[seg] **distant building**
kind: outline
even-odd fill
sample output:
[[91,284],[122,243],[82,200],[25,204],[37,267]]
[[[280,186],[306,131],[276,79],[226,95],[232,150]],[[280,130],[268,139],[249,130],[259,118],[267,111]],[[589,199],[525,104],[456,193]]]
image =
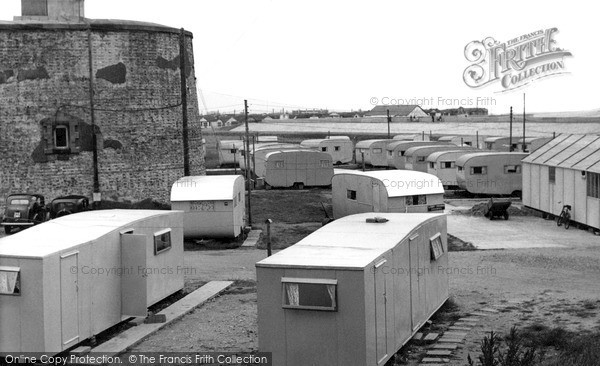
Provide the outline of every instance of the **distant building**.
[[392,117],[420,118],[430,116],[419,106],[417,105],[377,105],[370,111],[366,113],[366,116],[373,117],[387,117],[389,109],[389,115]]
[[0,163],[0,211],[8,194],[18,192],[36,192],[51,198],[67,194],[75,194],[115,201],[139,201],[151,198],[167,203],[172,183],[184,175],[184,153],[181,98],[180,40],[186,51],[184,77],[187,82],[188,142],[189,169],[192,175],[204,174],[204,158],[194,70],[192,34],[179,29],[139,21],[91,19],[84,18],[84,0],[21,0],[22,13],[12,21],[0,21]]

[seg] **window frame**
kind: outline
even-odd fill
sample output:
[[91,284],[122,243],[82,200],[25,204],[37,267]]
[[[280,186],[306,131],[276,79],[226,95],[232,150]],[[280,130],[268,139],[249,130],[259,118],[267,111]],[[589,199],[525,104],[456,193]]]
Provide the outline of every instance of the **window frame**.
[[587,180],[586,185],[586,197],[598,199],[600,199],[600,174],[592,172],[586,172],[586,176],[585,179]]
[[548,175],[548,180],[550,184],[555,184],[556,182],[556,167],[552,166],[549,166]]
[[437,233],[437,234],[431,237],[430,237],[429,241],[430,247],[430,261],[436,261],[443,256],[444,252],[443,241],[441,235],[441,233]]
[[[0,292],[0,296],[21,296],[22,292],[21,275],[21,268],[19,267],[7,266],[0,266],[0,272],[16,272],[17,276],[15,281],[15,285],[12,293],[6,292]],[[17,292],[14,291],[17,290]]]
[[[171,234],[172,232],[171,228],[167,228],[154,233],[153,236],[154,252],[155,256],[159,254],[163,253],[171,249],[172,247],[172,238]],[[158,247],[157,238],[158,238],[166,234],[167,234],[168,234],[168,246],[159,250]]]
[[[520,174],[522,169],[520,164],[516,164],[518,165],[504,165],[504,174]],[[514,171],[512,171],[508,168],[513,167],[514,169]]]
[[[70,139],[69,126],[60,124],[62,125],[57,125],[53,127],[52,135],[53,137],[53,149],[56,150],[62,151],[70,149]],[[57,135],[59,130],[63,130],[64,132],[65,146],[59,146],[57,141],[58,139]]]
[[[443,161],[441,162],[440,163],[440,169],[454,169],[456,167],[455,162],[456,161]],[[448,164],[451,166],[446,166]]]
[[383,150],[382,148],[373,148],[372,151],[373,154],[382,154]]
[[[305,278],[283,277],[281,279],[282,307],[283,309],[302,310],[319,311],[338,312],[338,294],[337,290],[338,284],[338,279],[310,278]],[[287,301],[287,291],[286,284],[306,284],[315,285],[334,286],[335,288],[331,306],[327,307],[319,306],[297,305],[290,305]]]
[[[470,169],[470,175],[487,175],[487,166],[471,166]],[[481,168],[481,173],[475,173],[475,169],[477,168]]]
[[358,191],[354,190],[347,189],[347,199],[355,201],[357,200],[357,192]]

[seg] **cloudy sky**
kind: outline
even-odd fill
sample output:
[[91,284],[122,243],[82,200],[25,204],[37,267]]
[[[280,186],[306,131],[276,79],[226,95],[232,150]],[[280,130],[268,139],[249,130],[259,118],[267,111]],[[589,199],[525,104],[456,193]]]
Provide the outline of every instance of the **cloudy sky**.
[[[424,107],[488,107],[492,113],[506,113],[511,105],[520,112],[523,107],[523,93],[527,93],[527,112],[546,112],[600,109],[598,63],[600,48],[596,44],[598,32],[597,13],[589,2],[519,1],[486,2],[476,1],[367,1],[169,0],[86,0],[86,17],[148,21],[193,31],[197,82],[209,110],[242,109],[244,99],[249,99],[253,112],[302,108],[328,108],[333,110],[370,109],[373,104],[385,102],[389,104],[418,101]],[[463,73],[472,63],[465,58],[465,47],[469,42],[491,37],[501,43],[547,28],[559,28],[553,36],[555,47],[571,52],[573,56],[554,60],[562,62],[561,75],[536,80],[516,89],[505,91],[499,80],[481,88],[471,88],[463,81]],[[9,20],[20,13],[20,0],[1,0],[0,19]]]

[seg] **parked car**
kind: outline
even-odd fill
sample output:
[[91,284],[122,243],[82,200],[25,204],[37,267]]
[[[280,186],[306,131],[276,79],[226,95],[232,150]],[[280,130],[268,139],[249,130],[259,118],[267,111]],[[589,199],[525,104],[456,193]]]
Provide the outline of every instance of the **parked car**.
[[62,196],[54,199],[50,204],[50,218],[52,219],[74,213],[81,212],[89,210],[89,200],[87,197],[78,195],[70,195],[66,196]]
[[47,213],[44,196],[37,194],[32,194],[22,193],[9,195],[6,200],[6,206],[5,213],[0,225],[4,227],[6,234],[11,234],[13,229],[18,228],[26,228],[40,223],[46,221]]

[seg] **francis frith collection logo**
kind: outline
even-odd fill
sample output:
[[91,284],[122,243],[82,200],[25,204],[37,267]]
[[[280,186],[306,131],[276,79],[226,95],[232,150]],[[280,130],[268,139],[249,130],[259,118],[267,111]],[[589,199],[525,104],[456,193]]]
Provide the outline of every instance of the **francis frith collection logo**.
[[499,83],[503,92],[522,87],[534,81],[547,77],[566,73],[564,59],[568,56],[572,56],[570,52],[558,47],[554,38],[558,31],[557,27],[547,29],[541,29],[512,39],[502,43],[491,37],[486,38],[481,41],[473,41],[466,45],[464,52],[467,60],[472,64],[465,69],[463,75],[464,82],[471,88],[478,88]]

